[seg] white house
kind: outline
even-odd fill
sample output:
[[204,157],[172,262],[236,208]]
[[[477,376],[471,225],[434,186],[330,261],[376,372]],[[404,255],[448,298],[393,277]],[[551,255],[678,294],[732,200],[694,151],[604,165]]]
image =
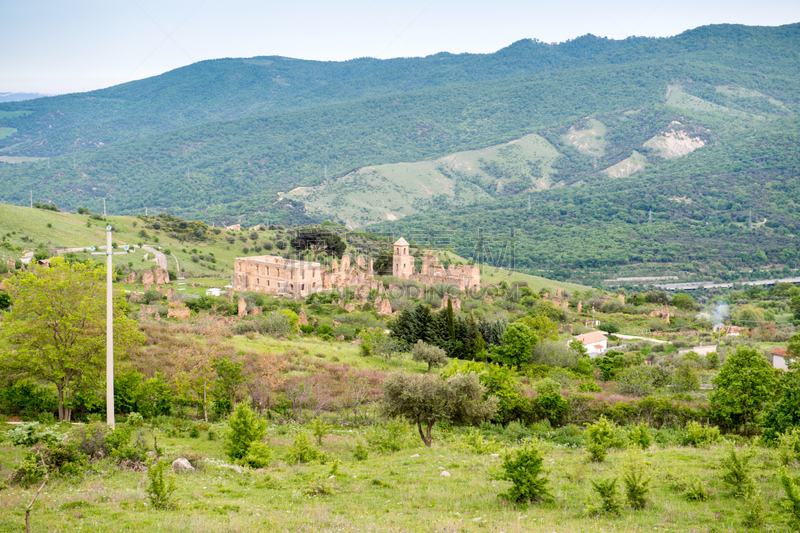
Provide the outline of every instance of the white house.
[[608,348],[607,342],[608,342],[605,332],[597,330],[577,336],[568,342],[568,346],[572,341],[577,340],[581,342],[586,350],[590,358],[594,358],[606,352]]
[[777,369],[788,370],[788,365],[791,359],[787,354],[786,348],[777,348],[771,352],[772,360],[772,366]]

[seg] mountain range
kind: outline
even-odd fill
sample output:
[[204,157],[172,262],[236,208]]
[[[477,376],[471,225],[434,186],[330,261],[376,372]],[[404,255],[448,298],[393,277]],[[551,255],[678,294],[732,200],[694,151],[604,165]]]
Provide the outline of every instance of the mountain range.
[[780,27],[706,26],[669,38],[633,38],[617,41],[588,35],[558,45],[524,39],[492,54],[439,54],[422,58],[321,62],[272,57],[204,61],[151,78],[91,92],[0,103],[0,181],[0,200],[24,206],[30,201],[52,202],[64,209],[101,209],[103,197],[113,213],[162,212],[219,223],[286,224],[333,221],[352,227],[432,239],[440,233],[461,256],[488,254],[512,260],[516,268],[565,279],[593,281],[610,274],[666,274],[735,279],[751,271],[784,271],[798,268],[800,128],[800,23]]

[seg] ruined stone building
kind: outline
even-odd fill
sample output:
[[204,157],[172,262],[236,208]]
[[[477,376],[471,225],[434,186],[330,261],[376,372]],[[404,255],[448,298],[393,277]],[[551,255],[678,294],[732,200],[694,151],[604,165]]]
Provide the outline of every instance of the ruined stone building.
[[429,286],[444,283],[452,284],[460,290],[480,288],[480,270],[478,265],[449,265],[447,269],[440,265],[439,259],[433,253],[427,253],[423,256],[420,273],[414,273],[414,258],[410,255],[408,242],[401,238],[394,243],[393,264],[393,276],[399,279],[410,279]]
[[292,297],[305,297],[315,292],[323,290],[323,269],[321,263],[286,259],[276,256],[253,256],[255,257],[235,258],[234,263],[234,272],[233,291],[250,291]]
[[[360,255],[356,257],[355,264],[351,264],[349,255],[345,254],[339,263],[335,258],[327,269],[321,263],[287,259],[277,256],[257,256],[234,259],[234,270],[233,291],[250,291],[290,297],[305,297],[316,292],[338,288],[355,287],[354,297],[364,302],[371,290],[383,292],[383,283],[374,278],[373,260]],[[478,265],[451,265],[445,269],[434,254],[428,253],[423,256],[421,273],[414,272],[414,257],[409,254],[409,244],[401,237],[394,245],[393,274],[397,279],[410,279],[429,286],[444,283],[454,285],[460,290],[480,287],[480,272]]]

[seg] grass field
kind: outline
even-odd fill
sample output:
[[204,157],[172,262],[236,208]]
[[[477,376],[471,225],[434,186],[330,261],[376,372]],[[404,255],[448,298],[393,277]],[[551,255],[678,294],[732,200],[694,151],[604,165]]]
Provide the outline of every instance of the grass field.
[[[703,449],[676,446],[654,446],[638,455],[650,465],[651,491],[646,509],[636,511],[625,505],[619,516],[585,516],[586,504],[599,502],[590,482],[618,476],[629,452],[612,451],[605,463],[589,463],[582,447],[540,441],[554,502],[525,505],[513,505],[497,496],[508,489],[511,483],[497,479],[503,454],[517,446],[517,440],[502,436],[492,449],[501,456],[478,452],[468,444],[464,430],[437,431],[433,448],[425,448],[415,434],[406,435],[402,451],[381,454],[372,449],[365,461],[354,460],[353,451],[358,442],[363,442],[370,428],[336,427],[323,440],[322,450],[331,458],[324,464],[290,464],[285,451],[304,427],[293,424],[270,427],[266,440],[276,457],[268,469],[235,471],[229,467],[220,440],[209,441],[207,430],[194,439],[157,429],[141,431],[151,446],[154,434],[166,460],[189,456],[198,470],[177,476],[177,509],[165,511],[151,510],[145,491],[147,474],[119,468],[108,460],[92,463],[83,477],[52,480],[42,491],[30,517],[34,531],[265,531],[454,531],[557,532],[624,531],[737,532],[745,530],[742,523],[747,503],[732,495],[722,480],[720,462],[727,452],[725,444]],[[783,493],[776,476],[777,465],[772,450],[759,448],[754,462],[756,482],[764,502],[765,527],[754,530],[787,531],[780,503]],[[20,531],[24,523],[24,510],[36,488],[23,489],[13,485],[0,492],[0,531]],[[707,501],[689,502],[681,486],[696,476],[711,494]],[[22,456],[21,448],[0,447],[4,476]]]

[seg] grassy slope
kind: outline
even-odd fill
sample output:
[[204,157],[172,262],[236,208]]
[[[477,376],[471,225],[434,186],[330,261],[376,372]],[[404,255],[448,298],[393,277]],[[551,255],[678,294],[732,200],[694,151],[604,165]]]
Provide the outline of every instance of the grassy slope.
[[[505,503],[497,495],[509,488],[509,482],[493,480],[503,459],[475,453],[457,445],[457,436],[435,431],[436,445],[430,449],[420,446],[418,437],[411,435],[410,447],[387,455],[372,453],[366,461],[356,462],[351,454],[363,431],[338,428],[324,440],[323,449],[341,462],[332,480],[329,465],[294,465],[284,462],[285,451],[299,429],[295,426],[271,427],[267,442],[278,454],[268,471],[239,473],[219,466],[226,461],[220,441],[209,442],[204,431],[200,439],[176,438],[157,430],[158,441],[169,461],[188,453],[207,458],[196,472],[177,476],[178,510],[156,512],[145,505],[147,477],[144,473],[124,471],[102,461],[81,479],[52,480],[40,496],[30,518],[35,531],[118,531],[131,529],[169,531],[418,531],[422,530],[536,532],[617,531],[638,532],[664,528],[676,531],[705,531],[712,522],[718,532],[743,531],[741,499],[730,496],[717,465],[726,451],[724,445],[705,449],[674,447],[650,449],[646,458],[652,466],[653,480],[649,506],[640,512],[624,508],[620,517],[584,517],[585,502],[598,503],[590,482],[618,474],[625,457],[622,451],[612,452],[604,464],[587,463],[583,449],[562,448],[549,443],[542,444],[551,491],[556,501],[519,507]],[[780,527],[785,522],[778,504],[783,495],[772,462],[758,461],[755,478],[765,503],[765,519],[769,525]],[[24,509],[32,493],[13,486],[2,491],[0,498],[0,531],[19,531],[24,521]],[[700,477],[713,496],[706,502],[688,502],[671,483],[694,476]],[[19,449],[0,447],[4,465],[20,459]],[[313,495],[306,492],[317,487],[329,493]],[[773,452],[760,448],[759,455],[766,459]],[[450,477],[439,475],[446,470]]]
[[[169,268],[175,268],[174,254],[189,280],[197,284],[196,288],[187,287],[188,292],[202,293],[205,287],[225,285],[230,282],[234,258],[242,256],[272,254],[278,250],[256,252],[252,250],[253,241],[249,239],[245,245],[238,237],[249,237],[251,232],[222,231],[219,235],[209,232],[207,242],[181,243],[171,238],[163,231],[146,230],[151,239],[145,241],[138,234],[143,227],[143,221],[135,217],[123,216],[108,216],[106,221],[93,220],[88,216],[0,204],[0,235],[6,235],[6,242],[23,250],[0,249],[5,259],[21,257],[25,251],[34,251],[40,243],[48,249],[100,246],[104,246],[106,241],[106,225],[111,223],[115,228],[113,239],[119,246],[143,243],[162,248],[169,252],[167,256]],[[484,281],[491,283],[525,280],[537,290],[542,287],[562,287],[567,290],[586,289],[578,285],[557,282],[521,273],[513,273],[509,278],[508,271],[487,268]],[[115,257],[114,261],[122,264],[133,263],[132,269],[138,271],[152,268],[154,262],[145,259],[141,250],[132,254]],[[276,241],[278,231],[258,231],[258,242]],[[206,267],[192,261],[192,255],[202,256],[214,254],[217,263],[204,262]],[[458,262],[466,262],[463,258],[453,255],[450,260]],[[236,239],[234,244],[227,243],[228,236]],[[243,246],[248,246],[251,250],[247,253],[242,252]],[[132,285],[122,285],[126,289],[133,289]],[[158,237],[159,243],[153,242],[152,237]],[[87,258],[89,254],[77,254]],[[216,270],[209,269],[212,264]]]
[[526,135],[519,139],[477,150],[458,152],[434,160],[415,163],[400,163],[366,167],[316,187],[298,188],[283,196],[303,202],[311,214],[319,218],[332,218],[343,221],[350,227],[357,227],[380,221],[397,219],[421,212],[488,201],[509,186],[515,186],[519,189],[541,190],[549,187],[553,161],[559,156],[558,151],[538,135]]

